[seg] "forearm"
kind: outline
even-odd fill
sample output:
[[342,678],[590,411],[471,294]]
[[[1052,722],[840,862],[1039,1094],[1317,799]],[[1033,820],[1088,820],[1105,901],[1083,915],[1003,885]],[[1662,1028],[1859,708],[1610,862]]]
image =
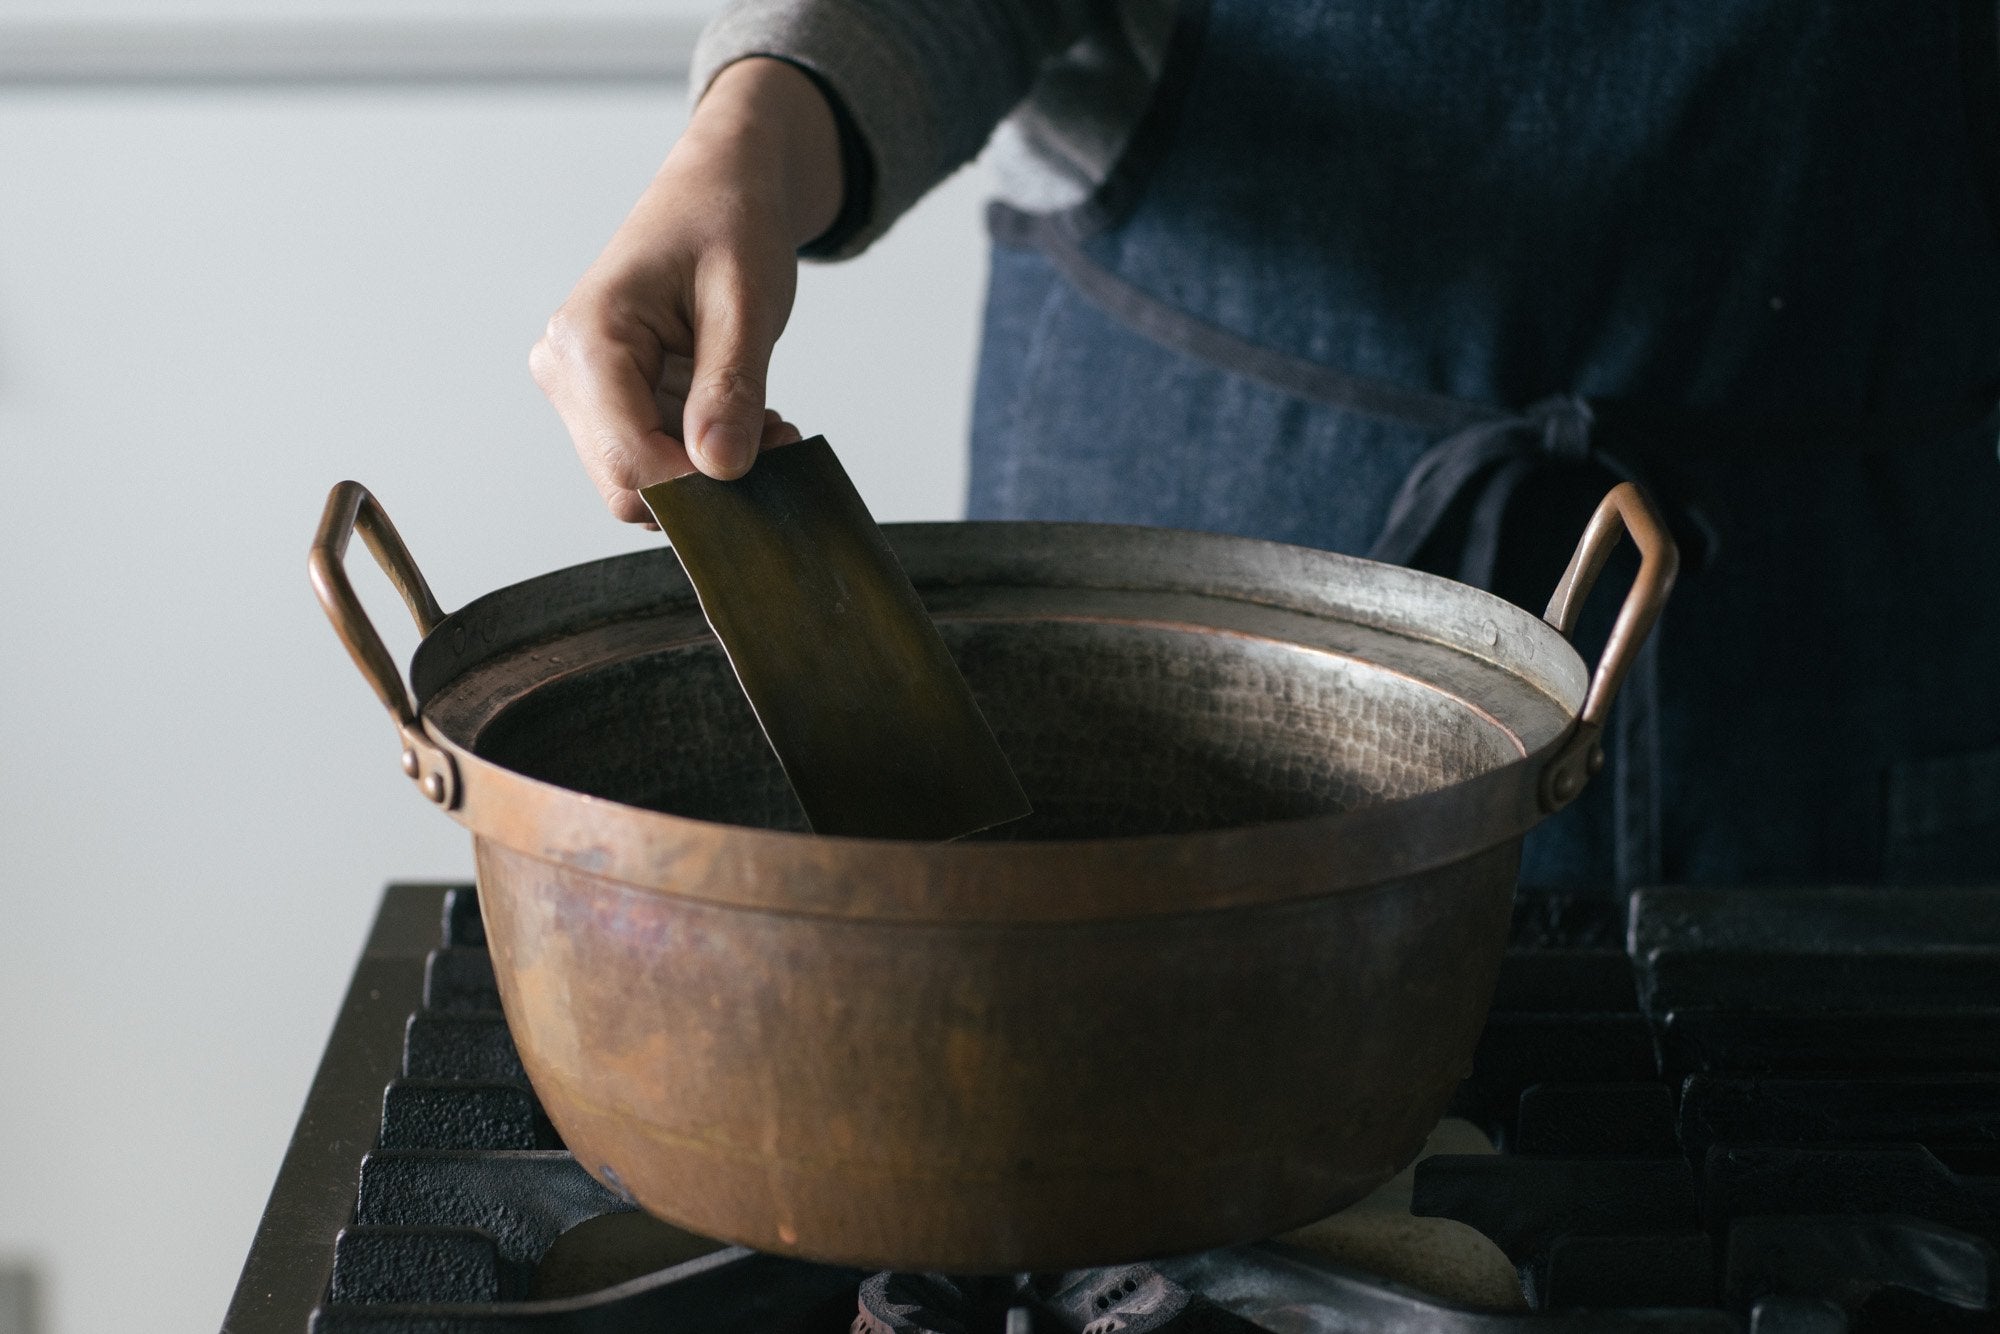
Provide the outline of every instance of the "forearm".
[[745,196],[742,206],[768,209],[781,219],[796,247],[823,235],[840,210],[844,185],[834,115],[811,78],[783,60],[753,57],[734,62],[717,73],[695,109],[688,128],[669,155],[670,168],[694,158],[726,165],[726,178],[740,183]]
[[1025,95],[1044,61],[1102,18],[1103,0],[736,0],[709,26],[697,48],[691,77],[698,91],[746,55],[765,54],[793,62],[821,78],[853,119],[872,160],[873,187],[854,234],[843,239],[842,254],[863,248],[926,191],[978,152],[995,126]]

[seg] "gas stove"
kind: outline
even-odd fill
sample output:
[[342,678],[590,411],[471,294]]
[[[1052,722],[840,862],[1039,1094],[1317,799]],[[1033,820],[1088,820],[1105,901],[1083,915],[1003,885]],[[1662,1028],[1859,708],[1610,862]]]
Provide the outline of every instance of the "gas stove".
[[2000,1329],[2000,888],[1641,889],[1623,906],[1604,895],[1521,895],[1510,952],[1473,1068],[1425,1156],[1364,1206],[1285,1238],[1188,1257],[1072,1273],[992,1277],[867,1273],[725,1247],[634,1211],[578,1167],[535,1101],[502,1018],[472,887],[398,884],[387,891],[224,1322],[225,1334],[397,1334],[1258,1334],[1840,1334],[1844,1331]]

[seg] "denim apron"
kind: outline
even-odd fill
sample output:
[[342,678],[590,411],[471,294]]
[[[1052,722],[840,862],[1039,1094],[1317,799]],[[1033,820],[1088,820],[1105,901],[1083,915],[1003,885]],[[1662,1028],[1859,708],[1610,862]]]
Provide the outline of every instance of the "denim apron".
[[[1140,523],[1250,535],[1414,564],[1489,587],[1539,612],[1595,500],[1618,477],[1638,478],[1670,515],[1684,546],[1684,572],[1653,643],[1613,713],[1609,766],[1584,799],[1534,833],[1524,851],[1524,883],[1612,886],[1656,881],[1953,880],[2000,871],[2000,476],[1991,424],[2000,376],[2000,258],[1988,195],[2000,141],[1989,0],[1698,0],[1612,5],[1589,0],[1215,0],[1182,16],[1155,103],[1098,195],[1067,214],[1029,216],[998,208],[972,443],[971,516]],[[1625,582],[1610,573],[1592,604],[1601,627]]]

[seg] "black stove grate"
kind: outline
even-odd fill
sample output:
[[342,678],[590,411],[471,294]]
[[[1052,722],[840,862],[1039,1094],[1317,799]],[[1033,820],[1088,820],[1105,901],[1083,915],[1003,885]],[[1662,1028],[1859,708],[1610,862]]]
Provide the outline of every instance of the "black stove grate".
[[[535,1100],[501,1017],[473,890],[466,887],[392,887],[224,1330],[326,1334],[637,1334],[881,1334],[903,1330],[977,1334],[1545,1334],[1640,1331],[1656,1334],[1853,1334],[1924,1329],[2000,1331],[2000,890],[1642,890],[1620,923],[1601,899],[1524,896],[1489,1025],[1452,1110],[1490,1133],[1502,1154],[1427,1158],[1416,1169],[1412,1210],[1476,1227],[1516,1264],[1530,1311],[1519,1316],[1462,1311],[1281,1245],[1250,1246],[1149,1265],[1008,1280],[872,1274],[719,1247],[633,1211],[577,1167]],[[344,1201],[321,1200],[328,1236],[300,1225],[308,1165],[335,1110],[365,1096],[380,1118],[350,1138]],[[337,1060],[348,1030],[376,1035],[374,1077]],[[381,1008],[403,1005],[402,1043],[390,1050]],[[370,968],[394,958],[406,981],[386,985]]]

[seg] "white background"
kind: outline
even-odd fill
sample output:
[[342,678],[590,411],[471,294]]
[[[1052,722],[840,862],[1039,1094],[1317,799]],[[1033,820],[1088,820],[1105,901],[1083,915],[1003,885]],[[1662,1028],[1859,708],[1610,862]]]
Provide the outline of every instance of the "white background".
[[478,20],[502,15],[536,19],[588,20],[593,18],[684,19],[697,25],[721,6],[721,0],[539,0],[0,0],[0,23],[16,20],[54,21],[69,25],[128,20],[187,22],[387,19],[397,21],[436,19]]
[[[0,1121],[0,1264],[29,1262],[41,1274],[44,1334],[216,1330],[384,881],[470,876],[467,838],[399,776],[392,729],[318,613],[305,580],[305,548],[329,485],[351,475],[376,490],[446,606],[547,570],[659,540],[608,521],[524,369],[528,345],[652,171],[683,120],[681,87],[236,88],[0,87]],[[774,402],[808,430],[828,433],[882,520],[957,516],[982,274],[978,181],[960,177],[858,263],[809,270],[773,375]],[[469,6],[202,4],[8,5],[0,16],[463,13]],[[357,543],[355,575],[402,658],[415,636]],[[707,4],[598,4],[596,14],[697,13]]]

